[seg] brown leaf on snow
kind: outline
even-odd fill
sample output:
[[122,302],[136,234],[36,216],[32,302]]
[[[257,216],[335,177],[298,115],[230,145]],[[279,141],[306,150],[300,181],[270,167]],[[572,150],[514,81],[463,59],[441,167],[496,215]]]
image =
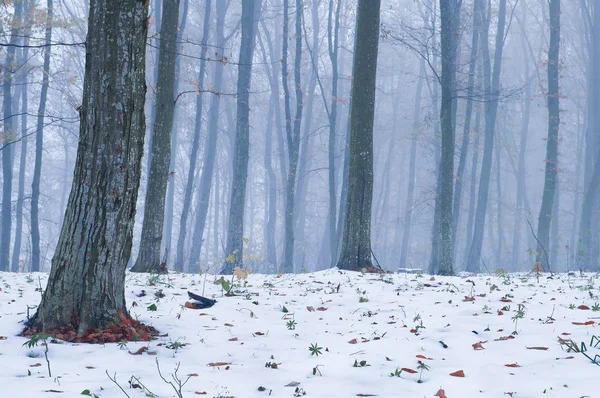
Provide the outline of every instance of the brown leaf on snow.
[[534,350],[544,350],[542,351],[548,350],[548,347],[526,347],[527,349]]
[[148,350],[148,347],[146,346],[141,346],[137,351],[133,352],[128,352],[132,355],[141,355],[144,351]]
[[516,363],[511,363],[513,364],[507,364],[503,365],[506,367],[510,367],[514,368],[519,367],[521,366]]
[[503,336],[499,338],[494,340],[495,341],[503,341],[512,339],[516,338],[512,335],[506,335],[508,336]]
[[482,341],[472,344],[473,349],[476,350],[481,350],[486,349],[481,345],[484,343],[486,343],[486,341]]
[[475,301],[475,298],[474,297],[464,296],[463,302],[468,302]]
[[234,338],[230,338],[229,341],[238,341],[238,338],[236,337],[232,337]]
[[447,395],[446,397],[444,389],[439,389],[437,393],[434,396],[441,398],[447,398]]
[[235,326],[234,325],[229,323],[225,323],[224,326],[231,327]]
[[359,393],[355,396],[360,397],[373,397],[378,395],[370,394],[363,394]]
[[260,336],[266,335],[265,334],[265,333],[258,331],[260,332],[256,332],[253,334]]
[[5,336],[0,336],[0,340],[5,340],[8,338]]
[[504,297],[499,300],[502,302],[512,302],[512,300],[508,298],[507,298]]
[[358,342],[356,338],[353,339],[347,342],[350,344],[357,344]]
[[452,373],[450,373],[450,376],[459,377],[465,377],[464,371],[463,370],[459,370],[457,371],[456,371]]
[[583,310],[590,310],[590,307],[589,307],[585,305],[581,305],[577,307],[578,309]]
[[215,367],[219,367],[229,365],[231,364],[227,362],[212,362],[207,365],[208,366]]
[[192,373],[187,375],[189,377],[197,377],[199,376],[198,373]]
[[310,306],[307,306],[307,310],[310,312],[315,312],[315,311],[314,307]]
[[36,363],[32,365],[29,366],[32,367],[40,367],[41,365],[41,363]]
[[44,392],[60,393],[64,393],[64,391],[57,390],[51,389],[49,390],[44,390]]
[[195,394],[198,395],[207,395],[207,392],[206,391],[198,392],[200,391],[195,391]]
[[317,311],[325,311],[329,308],[323,307],[319,307],[318,306]]
[[584,326],[593,325],[595,322],[591,320],[584,322],[577,322],[573,321],[572,324],[575,325],[582,325]]
[[402,371],[408,373],[412,374],[417,373],[417,371],[409,368],[401,368]]
[[434,360],[431,358],[429,358],[423,355],[419,354],[420,355],[416,355],[416,358],[431,360]]

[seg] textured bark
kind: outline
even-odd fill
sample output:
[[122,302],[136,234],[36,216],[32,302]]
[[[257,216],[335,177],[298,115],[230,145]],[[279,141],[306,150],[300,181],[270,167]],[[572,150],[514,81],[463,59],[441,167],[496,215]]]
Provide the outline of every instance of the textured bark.
[[265,240],[267,256],[267,261],[269,266],[276,267],[276,250],[275,235],[276,221],[277,191],[276,178],[272,163],[272,137],[273,133],[274,103],[273,98],[271,98],[267,123],[265,138],[265,154],[264,158],[265,168],[265,179],[267,182],[267,188],[265,191],[267,205],[265,207]]
[[[156,57],[156,61],[154,62],[153,77],[154,90],[156,90],[156,85],[158,81],[158,55],[160,47],[159,34],[162,27],[162,12],[163,0],[152,0],[154,11],[153,12],[155,33],[154,44]],[[153,97],[153,106],[150,107],[150,115],[148,127],[146,134],[147,147],[148,149],[146,153],[146,173],[149,175],[151,167],[152,153],[151,149],[152,145],[153,131],[155,123],[157,110],[156,103],[156,91]]]
[[284,221],[284,251],[280,270],[285,273],[293,272],[293,261],[295,233],[294,228],[295,196],[295,189],[296,185],[300,138],[300,131],[303,107],[302,104],[303,96],[300,77],[302,40],[301,22],[302,14],[302,0],[296,0],[296,13],[295,26],[296,30],[295,51],[294,77],[296,100],[296,110],[292,128],[290,104],[290,95],[288,85],[288,58],[287,43],[289,34],[288,27],[288,0],[284,0],[283,50],[282,67],[282,79],[285,95],[286,129],[288,156],[288,171],[286,185],[286,201]]
[[[183,271],[184,267],[184,251],[185,241],[187,234],[187,221],[189,216],[194,186],[194,179],[200,144],[202,122],[203,102],[203,98],[202,89],[204,85],[204,79],[206,71],[206,61],[205,56],[203,56],[200,62],[200,70],[198,78],[198,85],[199,91],[196,100],[196,116],[194,128],[194,133],[190,155],[190,165],[189,167],[181,217],[180,221],[175,264],[174,265],[175,270],[179,271]],[[202,56],[206,51],[206,47],[209,37],[209,31],[211,7],[211,0],[206,0],[204,13],[203,32],[201,46]]]
[[559,71],[560,23],[560,0],[550,0],[550,41],[548,53],[548,64],[547,68],[548,86],[547,98],[548,114],[548,134],[545,163],[545,169],[544,190],[538,220],[536,262],[540,262],[544,271],[549,271],[551,266],[550,262],[550,241],[549,237],[551,222],[553,215],[553,204],[556,193],[557,185],[558,150],[559,128],[560,124],[559,101]]
[[[42,160],[44,120],[49,83],[50,55],[51,46],[47,46],[44,50],[44,63],[42,83],[36,130],[36,154],[34,166],[34,172],[32,184],[31,217],[32,249],[32,271],[36,272],[41,270],[40,261],[40,243],[39,220],[39,201]],[[46,42],[50,43],[52,39],[53,0],[47,0],[47,6],[48,10],[46,27]]]
[[249,151],[249,125],[251,73],[253,55],[255,44],[256,22],[257,12],[260,8],[260,2],[253,0],[242,0],[242,15],[241,20],[242,34],[238,67],[237,98],[237,117],[233,163],[233,179],[229,211],[228,230],[226,252],[227,260],[222,271],[223,274],[230,274],[235,266],[240,266],[243,261],[243,243],[244,235],[243,231],[246,189],[248,173]]
[[356,40],[354,54],[351,119],[350,150],[348,181],[348,194],[346,200],[347,217],[345,217],[343,238],[340,257],[337,266],[342,269],[358,270],[372,266],[371,255],[371,211],[373,187],[373,124],[374,120],[376,76],[379,36],[380,8],[381,4],[380,0],[359,0],[358,4],[356,28]]
[[479,107],[476,112],[474,133],[473,156],[470,171],[471,175],[470,188],[469,208],[467,224],[467,230],[465,246],[464,250],[463,263],[467,261],[473,236],[474,223],[477,197],[476,196],[478,162],[479,154],[480,138],[481,112]]
[[89,328],[97,328],[121,323],[117,311],[127,314],[124,292],[125,271],[130,256],[136,203],[140,179],[145,127],[144,103],[146,90],[145,71],[145,49],[147,34],[147,3],[136,0],[92,0],[90,7],[86,52],[86,65],[78,148],[73,181],[64,223],[55,253],[47,286],[37,312],[31,321],[31,325],[47,329],[66,326],[71,322],[81,334]]
[[135,264],[131,270],[135,272],[153,272],[164,271],[161,267],[161,243],[164,224],[164,217],[166,190],[169,177],[169,167],[171,155],[171,135],[175,108],[174,93],[176,54],[176,42],[177,38],[180,0],[169,0],[164,4],[160,37],[160,45],[156,103],[157,110],[152,139],[152,157],[145,200],[144,213],[139,251]]
[[480,271],[481,254],[482,248],[491,172],[496,119],[500,89],[500,79],[501,65],[504,42],[506,11],[506,0],[500,0],[498,15],[498,27],[496,35],[493,74],[490,63],[488,36],[489,30],[489,17],[485,22],[482,31],[482,50],[485,87],[485,130],[484,147],[478,195],[478,199],[473,236],[465,271],[477,273]]
[[[22,236],[24,195],[25,185],[25,172],[27,163],[28,131],[27,133],[28,87],[28,68],[23,66],[17,77],[17,81],[22,85],[21,96],[21,143],[20,154],[19,175],[18,194],[16,208],[16,218],[15,239],[13,249],[11,264],[11,272],[17,272],[21,263],[21,248]],[[19,65],[24,65],[28,58],[29,49],[28,46],[30,41],[29,37],[31,30],[31,20],[30,3],[23,0],[23,10],[24,36],[23,43],[24,47],[18,61]]]
[[[196,217],[188,265],[189,272],[195,273],[199,271],[200,267],[200,257],[209,206],[211,189],[213,178],[219,130],[219,113],[221,102],[221,97],[216,95],[211,97],[210,111],[208,123],[207,141],[205,145],[203,163],[198,191],[199,198],[196,209]],[[227,44],[224,37],[224,29],[225,17],[227,9],[226,2],[216,1],[216,45],[222,48]],[[214,74],[212,83],[215,90],[219,91],[222,87],[223,75],[223,63],[217,62],[214,67]]]
[[399,264],[400,268],[406,268],[410,252],[410,248],[412,221],[415,182],[416,174],[417,137],[419,129],[421,100],[423,88],[423,81],[425,74],[425,60],[421,57],[419,75],[415,97],[415,106],[413,116],[413,135],[411,138],[408,183],[406,205],[404,220],[404,227]]

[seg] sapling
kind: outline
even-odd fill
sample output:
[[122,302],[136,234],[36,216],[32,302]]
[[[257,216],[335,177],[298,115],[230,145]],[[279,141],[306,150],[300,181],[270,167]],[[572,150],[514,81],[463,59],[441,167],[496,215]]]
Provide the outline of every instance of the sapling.
[[430,367],[423,362],[419,360],[419,364],[417,368],[418,369],[420,370],[419,378],[417,382],[418,383],[423,383],[422,376],[424,370],[425,370],[429,371]]
[[518,308],[516,313],[512,318],[515,324],[515,329],[513,333],[511,334],[516,335],[518,334],[517,329],[518,321],[519,319],[523,319],[525,315],[525,306],[522,304],[518,304]]

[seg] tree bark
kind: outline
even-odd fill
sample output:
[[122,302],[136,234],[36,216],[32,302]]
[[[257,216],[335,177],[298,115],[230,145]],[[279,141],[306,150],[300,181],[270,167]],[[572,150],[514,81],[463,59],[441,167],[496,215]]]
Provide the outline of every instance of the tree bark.
[[371,254],[371,211],[373,188],[373,124],[374,120],[376,76],[379,36],[380,10],[381,0],[359,0],[358,4],[356,28],[356,39],[353,66],[354,76],[352,90],[352,100],[349,166],[348,181],[348,195],[346,199],[347,216],[345,217],[343,238],[340,257],[337,266],[342,269],[353,270],[372,267]]
[[249,121],[250,108],[249,99],[249,92],[251,85],[251,71],[255,40],[256,25],[255,20],[260,9],[260,2],[253,0],[242,0],[242,15],[241,19],[242,35],[239,58],[237,90],[237,117],[233,164],[233,178],[229,211],[227,243],[225,253],[227,257],[222,272],[224,274],[231,274],[235,266],[241,266],[243,262],[243,229],[245,205],[246,188],[248,173],[249,151],[249,132],[250,128]]
[[161,243],[164,224],[165,199],[168,179],[174,177],[169,174],[169,167],[171,155],[171,135],[175,108],[174,91],[177,38],[180,0],[169,0],[164,4],[160,37],[160,45],[156,103],[157,110],[152,139],[152,157],[145,200],[144,213],[139,251],[136,262],[130,271],[137,272],[166,272],[166,264],[161,264]]
[[[187,221],[189,216],[194,186],[194,179],[200,144],[202,122],[204,77],[206,72],[206,57],[202,56],[200,63],[200,70],[198,78],[198,91],[196,101],[196,115],[193,140],[190,155],[190,164],[188,173],[182,212],[180,220],[179,231],[176,253],[176,259],[174,267],[178,271],[183,271],[185,258],[184,251],[185,241],[187,234]],[[206,0],[204,13],[203,32],[201,46],[201,50],[203,55],[208,52],[206,47],[209,37],[210,16],[211,8],[211,0]],[[217,68],[221,65],[219,62]]]
[[38,310],[30,323],[43,329],[65,327],[71,322],[81,334],[89,328],[101,328],[120,323],[119,311],[127,315],[124,288],[125,273],[131,250],[136,203],[140,179],[145,127],[144,105],[146,92],[145,69],[145,50],[147,35],[147,3],[136,0],[91,0],[88,27],[83,103],[80,109],[80,123],[79,142],[73,182],[64,223],[53,259],[48,283]]

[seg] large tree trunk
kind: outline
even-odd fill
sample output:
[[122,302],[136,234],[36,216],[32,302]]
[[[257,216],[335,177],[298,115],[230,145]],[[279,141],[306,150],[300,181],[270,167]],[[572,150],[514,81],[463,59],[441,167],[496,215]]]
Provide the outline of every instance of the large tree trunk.
[[[493,69],[493,73],[490,65],[489,42],[488,37],[490,20],[486,18],[482,32],[482,50],[485,87],[485,130],[484,147],[476,213],[474,230],[468,259],[465,271],[478,273],[480,269],[481,255],[490,182],[496,120],[500,91],[500,77],[502,56],[504,43],[506,11],[506,0],[500,0],[498,15],[498,24],[495,45],[495,51]],[[479,9],[484,10],[483,6]]]
[[16,49],[21,21],[23,2],[14,2],[15,9],[11,24],[10,44],[7,48],[3,74],[3,112],[4,118],[2,160],[3,182],[2,211],[2,231],[0,243],[0,271],[8,271],[10,266],[10,253],[12,218],[12,186],[13,172],[12,168],[13,148],[9,143],[14,140],[15,124],[13,115],[12,104],[13,100],[11,91],[13,78],[13,73],[16,63]]
[[348,194],[346,200],[346,213],[341,253],[337,266],[342,269],[355,270],[372,267],[371,254],[371,211],[373,187],[373,127],[375,108],[375,95],[379,34],[380,8],[380,0],[359,0],[358,4],[356,28],[356,41],[354,54],[351,119],[350,150],[348,181]]
[[288,154],[288,171],[286,185],[286,201],[284,221],[284,251],[282,260],[281,271],[285,273],[293,272],[294,232],[295,190],[297,176],[296,175],[299,151],[300,137],[300,131],[303,107],[302,104],[303,96],[300,78],[302,39],[301,23],[302,13],[302,0],[296,0],[296,17],[295,24],[296,30],[295,53],[294,77],[296,100],[296,109],[292,131],[290,104],[290,97],[287,80],[288,76],[287,68],[288,66],[288,58],[287,43],[289,34],[288,29],[288,0],[284,0],[283,54],[282,63],[282,80],[285,93],[286,110],[286,131]]
[[420,119],[420,112],[423,84],[423,80],[425,76],[425,61],[422,57],[420,60],[419,75],[415,96],[415,106],[413,116],[413,134],[411,138],[407,195],[404,223],[404,229],[399,264],[400,268],[406,268],[410,252],[410,248],[412,221],[416,168],[417,142],[417,132],[419,131]]
[[[197,203],[196,212],[196,217],[188,265],[188,271],[194,273],[200,271],[200,257],[207,217],[216,156],[216,151],[219,133],[219,114],[221,99],[220,95],[214,95],[211,99],[207,136],[207,141],[205,146],[203,163],[198,191],[199,198]],[[226,42],[224,36],[224,27],[227,8],[226,2],[216,1],[216,40],[217,46],[224,48]],[[213,87],[218,92],[222,89],[223,74],[224,72],[223,63],[217,62],[214,67]]]
[[[32,271],[36,272],[41,270],[40,263],[40,243],[39,220],[39,203],[42,159],[44,119],[49,82],[50,58],[50,52],[51,46],[46,46],[44,52],[44,64],[42,84],[36,130],[36,153],[32,186],[31,213],[32,254]],[[48,15],[47,13],[46,43],[50,43],[52,38],[53,0],[47,0]]]
[[240,266],[243,261],[243,226],[245,206],[246,186],[248,174],[249,150],[249,134],[250,126],[249,121],[250,107],[249,101],[250,97],[249,93],[251,84],[251,70],[255,41],[256,25],[255,20],[259,14],[260,6],[260,1],[250,0],[242,0],[242,15],[241,19],[242,33],[238,68],[237,97],[237,117],[233,163],[233,175],[228,225],[226,252],[227,259],[222,270],[222,274],[230,274],[235,266]]
[[23,213],[25,181],[25,172],[27,163],[28,131],[27,133],[28,83],[28,69],[24,66],[28,59],[29,48],[28,47],[30,41],[29,37],[31,30],[31,16],[30,3],[23,0],[24,28],[24,36],[23,43],[24,47],[19,58],[19,65],[23,65],[17,79],[22,86],[21,95],[21,145],[19,171],[18,195],[16,209],[16,221],[15,238],[12,256],[11,272],[17,272],[21,263],[21,248],[23,220]]
[[120,323],[119,311],[127,315],[124,288],[125,273],[131,250],[136,203],[140,179],[145,127],[144,105],[146,92],[145,69],[145,48],[147,36],[147,3],[136,0],[91,0],[86,50],[86,67],[82,105],[80,109],[80,123],[79,142],[73,182],[64,223],[53,259],[48,283],[36,315],[31,319],[31,324],[45,329],[64,327],[72,323],[81,334],[89,328],[98,328]]
[[173,44],[177,39],[180,0],[169,0],[164,4],[160,37],[160,45],[156,103],[157,110],[152,141],[152,157],[146,195],[140,245],[137,260],[131,270],[135,272],[153,272],[166,271],[166,268],[161,267],[161,244],[164,222],[165,199],[168,179],[173,177],[169,175],[169,167],[171,155],[171,135],[173,124],[175,102],[174,97],[175,68],[177,52],[173,50]]
[[196,100],[196,116],[194,128],[194,133],[191,151],[190,152],[190,164],[188,173],[182,212],[180,220],[179,231],[176,253],[176,259],[174,267],[176,271],[183,271],[184,265],[184,249],[187,232],[187,221],[189,216],[194,185],[194,179],[200,144],[203,106],[203,98],[202,94],[204,85],[204,79],[206,71],[206,47],[209,37],[210,16],[211,8],[211,0],[206,0],[205,4],[202,41],[201,45],[202,49],[202,58],[200,62],[200,70],[198,78],[198,94]]
[[543,197],[538,219],[536,262],[540,262],[544,270],[550,271],[550,241],[549,236],[557,181],[558,153],[558,137],[560,121],[559,106],[559,77],[558,73],[559,63],[560,29],[560,0],[550,0],[550,41],[548,53],[548,64],[547,68],[548,84],[547,100],[548,112],[548,134],[545,163],[545,176]]

